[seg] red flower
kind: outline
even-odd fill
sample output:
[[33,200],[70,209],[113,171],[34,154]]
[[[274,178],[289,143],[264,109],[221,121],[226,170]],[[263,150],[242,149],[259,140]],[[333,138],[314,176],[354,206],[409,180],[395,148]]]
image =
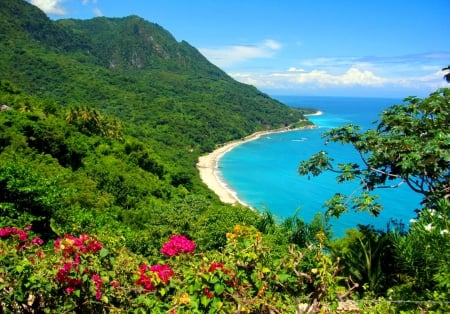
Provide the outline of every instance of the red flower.
[[210,266],[208,272],[212,272],[216,270],[217,269],[223,270],[224,266],[223,263],[217,262],[212,262]]
[[213,272],[217,270],[227,275],[228,279],[225,280],[225,284],[231,287],[233,287],[237,285],[237,282],[236,277],[232,272],[231,270],[224,268],[224,267],[223,263],[219,262],[212,262],[208,270],[208,272]]
[[209,298],[213,298],[214,296],[214,295],[208,288],[204,288],[203,291],[204,295],[208,297]]
[[154,291],[155,289],[155,288],[150,278],[147,276],[143,274],[141,274],[139,279],[135,283],[144,287],[144,290],[149,291]]
[[164,265],[158,264],[151,267],[150,266],[150,270],[157,273],[159,277],[162,281],[167,284],[168,283],[170,278],[173,276],[173,272],[169,265]]
[[39,250],[36,251],[36,255],[40,258],[44,258],[45,257],[45,253],[43,251],[39,249]]
[[183,235],[172,235],[169,239],[169,241],[164,244],[161,249],[161,253],[167,256],[173,256],[178,255],[181,253],[191,253],[195,251],[195,246],[196,246],[195,242],[192,241],[187,238]]

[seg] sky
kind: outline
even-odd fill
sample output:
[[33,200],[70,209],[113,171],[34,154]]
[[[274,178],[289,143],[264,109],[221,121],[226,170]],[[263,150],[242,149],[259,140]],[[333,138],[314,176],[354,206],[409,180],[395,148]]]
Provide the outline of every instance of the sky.
[[262,91],[271,95],[384,97],[404,98],[411,95],[425,97],[440,87],[450,87],[443,79],[442,68],[450,65],[450,41],[447,34],[450,29],[450,0],[225,0],[28,0],[54,20],[66,18],[89,19],[99,16],[118,17],[137,15],[166,29],[179,41],[186,41],[197,49],[210,61],[238,81],[255,86]]

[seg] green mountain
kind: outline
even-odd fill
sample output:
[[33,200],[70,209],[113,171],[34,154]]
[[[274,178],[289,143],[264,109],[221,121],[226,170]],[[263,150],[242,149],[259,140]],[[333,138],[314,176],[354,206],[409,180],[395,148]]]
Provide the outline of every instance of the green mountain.
[[177,42],[171,34],[160,26],[137,17],[52,21],[39,9],[25,1],[3,0],[0,5],[0,104],[4,110],[0,111],[0,213],[0,225],[33,225],[42,236],[49,237],[67,232],[91,232],[95,234],[117,234],[125,239],[125,245],[136,252],[147,253],[159,246],[161,237],[174,232],[183,233],[198,241],[200,247],[209,248],[223,245],[226,232],[237,223],[255,224],[259,216],[245,208],[224,205],[201,181],[195,166],[200,155],[229,140],[241,138],[255,131],[307,123],[301,111],[284,105],[253,87],[237,82],[211,63],[187,42]]
[[40,10],[24,1],[5,0],[0,6],[1,58],[0,75],[28,93],[39,97],[53,99],[64,105],[82,104],[119,117],[130,125],[135,135],[151,137],[170,146],[177,145],[181,140],[190,150],[209,151],[215,144],[242,137],[258,130],[285,126],[303,119],[302,113],[277,102],[255,88],[235,81],[217,67],[212,64],[187,42],[177,42],[171,34],[160,26],[146,21],[136,16],[121,18],[97,18],[89,20],[70,20],[50,21]]

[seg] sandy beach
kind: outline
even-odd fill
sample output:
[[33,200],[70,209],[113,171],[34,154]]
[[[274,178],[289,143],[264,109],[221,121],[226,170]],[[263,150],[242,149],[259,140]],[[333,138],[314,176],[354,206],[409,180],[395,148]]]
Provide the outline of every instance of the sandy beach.
[[[309,126],[302,128],[292,129],[286,128],[274,130],[257,132],[240,140],[227,143],[207,155],[201,156],[197,164],[201,179],[211,190],[215,192],[223,203],[232,204],[240,204],[245,206],[249,206],[237,198],[235,191],[231,189],[220,179],[218,171],[218,162],[223,155],[237,146],[250,141],[255,140],[264,135],[275,133],[285,132],[298,130],[311,128],[317,126]],[[319,115],[323,113],[319,112],[312,115]]]

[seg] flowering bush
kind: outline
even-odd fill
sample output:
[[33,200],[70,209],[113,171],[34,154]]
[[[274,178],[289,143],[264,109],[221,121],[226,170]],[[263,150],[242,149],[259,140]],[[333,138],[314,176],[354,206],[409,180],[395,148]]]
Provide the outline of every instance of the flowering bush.
[[161,253],[167,256],[174,256],[178,255],[182,253],[192,253],[196,250],[195,249],[196,246],[194,242],[186,238],[185,236],[181,235],[174,235],[170,237],[169,241],[164,244],[161,249]]
[[160,264],[155,265],[151,266],[151,267],[145,264],[141,264],[139,271],[139,278],[136,282],[136,284],[140,285],[144,288],[144,292],[155,291],[158,285],[159,284],[163,284],[167,285],[170,279],[174,274],[172,270],[169,265],[165,264],[164,265]]
[[[313,272],[302,268],[300,261],[304,259],[304,254],[291,252],[282,260],[270,258],[270,248],[264,245],[261,234],[253,227],[236,226],[234,232],[227,235],[228,242],[224,252],[195,253],[195,243],[182,235],[174,235],[161,247],[162,261],[151,266],[135,256],[128,255],[121,247],[113,254],[97,239],[84,233],[77,237],[69,234],[55,240],[52,251],[49,243],[45,255],[40,248],[42,241],[37,237],[30,237],[29,229],[23,230],[12,227],[0,229],[0,282],[9,282],[0,286],[0,296],[11,303],[0,303],[0,311],[30,307],[34,312],[42,310],[61,312],[97,312],[130,310],[136,312],[205,313],[249,313],[262,310],[289,312],[295,311],[297,295],[310,293],[305,282],[312,286],[316,285],[321,292],[316,297],[326,301],[326,295],[332,284],[322,284],[322,277],[333,282],[335,267],[321,267],[323,260],[320,250],[315,251],[320,271]],[[27,267],[20,266],[24,256]]]
[[46,256],[41,247],[43,244],[43,240],[36,236],[32,236],[31,227],[29,226],[23,229],[13,227],[3,227],[0,231],[0,312],[10,311],[14,312],[20,303],[25,303],[22,307],[24,311],[35,307],[42,299],[42,294],[41,287],[45,280],[45,270],[42,265]]
[[95,239],[90,236],[85,234],[81,234],[78,238],[71,235],[65,235],[64,238],[59,238],[55,241],[54,246],[56,253],[60,252],[66,258],[70,258],[74,256],[79,256],[83,254],[96,253],[102,249],[102,244]]
[[101,300],[102,294],[101,289],[104,281],[92,268],[90,261],[92,254],[98,253],[102,248],[102,244],[98,241],[90,236],[82,233],[78,238],[71,235],[66,235],[62,238],[58,238],[54,243],[54,249],[56,254],[63,255],[57,266],[58,271],[55,277],[56,281],[62,286],[67,294],[75,294],[78,298],[85,288],[93,292],[97,300]]

